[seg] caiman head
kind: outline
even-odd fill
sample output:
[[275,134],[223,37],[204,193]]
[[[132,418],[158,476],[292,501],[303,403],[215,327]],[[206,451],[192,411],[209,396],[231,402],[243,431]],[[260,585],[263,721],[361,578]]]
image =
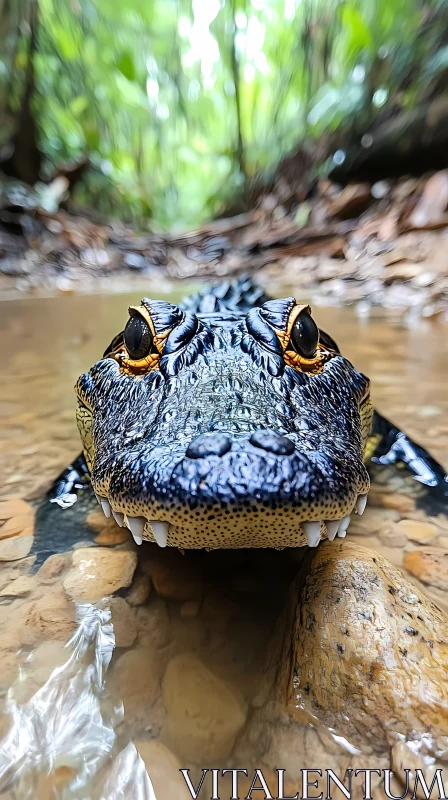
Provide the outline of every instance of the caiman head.
[[246,291],[242,302],[241,283],[206,291],[179,307],[168,302],[146,299],[130,310],[125,330],[116,336],[101,360],[77,381],[78,409],[77,418],[93,488],[107,516],[111,510],[119,524],[126,523],[139,544],[144,539],[182,548],[286,547],[317,543],[322,537],[344,536],[352,511],[364,509],[370,479],[363,463],[363,450],[370,430],[372,415],[368,379],[340,354],[333,340],[315,326],[310,309],[291,298],[262,302],[261,291]]

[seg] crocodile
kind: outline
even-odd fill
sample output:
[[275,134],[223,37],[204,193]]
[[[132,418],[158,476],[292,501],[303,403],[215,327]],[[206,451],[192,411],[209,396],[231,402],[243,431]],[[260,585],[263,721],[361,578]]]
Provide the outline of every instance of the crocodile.
[[345,538],[352,513],[364,513],[372,470],[392,467],[416,485],[426,489],[445,512],[448,482],[444,469],[426,451],[371,407],[369,379],[351,364],[328,333],[316,327],[310,307],[291,298],[271,299],[246,275],[235,280],[208,287],[178,304],[145,298],[129,310],[129,319],[96,364],[76,381],[77,419],[84,453],[59,476],[52,489],[51,499],[63,507],[76,499],[77,490],[90,483],[105,515],[128,527],[138,545],[144,540],[181,549],[264,548],[316,547],[321,539]]

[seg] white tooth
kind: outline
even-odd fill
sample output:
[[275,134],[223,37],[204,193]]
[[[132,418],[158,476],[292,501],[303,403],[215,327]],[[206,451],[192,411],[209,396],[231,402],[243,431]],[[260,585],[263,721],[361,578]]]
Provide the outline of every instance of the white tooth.
[[327,530],[327,536],[328,540],[333,541],[336,536],[340,523],[339,519],[334,521],[327,521],[325,522]]
[[303,522],[303,528],[307,537],[308,545],[310,547],[316,547],[320,540],[320,536],[321,522]]
[[103,512],[106,517],[106,518],[110,518],[111,514],[111,507],[108,500],[104,497],[100,497],[100,502]]
[[154,537],[159,546],[163,548],[167,546],[168,531],[169,527],[169,523],[160,521],[150,520],[149,523],[154,535]]
[[112,510],[112,515],[115,520],[119,526],[119,527],[123,527],[124,523],[124,514],[120,512]]
[[348,515],[341,519],[339,526],[338,533],[338,537],[343,538],[346,536],[347,529],[349,525],[351,520],[350,515]]
[[127,516],[126,518],[128,527],[137,545],[142,545],[143,535],[146,520],[144,517],[133,517]]
[[95,497],[99,505],[100,504],[101,506],[101,501],[99,496],[95,493],[94,492],[95,496]]
[[366,507],[367,499],[367,494],[363,495],[361,495],[357,498],[356,505],[356,509],[358,514],[361,515],[363,514]]

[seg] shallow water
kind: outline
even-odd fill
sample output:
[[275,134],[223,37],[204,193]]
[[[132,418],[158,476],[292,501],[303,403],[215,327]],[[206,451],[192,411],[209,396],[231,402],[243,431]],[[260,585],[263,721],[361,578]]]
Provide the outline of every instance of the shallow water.
[[[138,303],[142,294],[160,297],[156,286],[128,295],[68,296],[3,302],[0,307],[3,354],[0,412],[0,559],[4,562],[0,584],[1,690],[20,729],[25,715],[54,732],[53,755],[14,770],[10,798],[107,797],[150,797],[141,760],[125,746],[133,741],[148,768],[158,800],[189,797],[178,767],[190,767],[196,783],[203,767],[262,767],[266,775],[283,766],[295,780],[301,766],[333,767],[340,775],[353,760],[353,746],[315,721],[292,724],[259,710],[259,683],[266,655],[266,645],[276,628],[299,559],[289,553],[162,553],[149,543],[140,547],[135,570],[136,549],[127,532],[108,522],[92,504],[86,525],[74,531],[71,541],[59,528],[56,513],[50,550],[59,552],[37,570],[34,507],[57,474],[81,450],[75,423],[73,386],[78,376],[92,365],[127,319],[127,306]],[[407,326],[383,316],[364,323],[350,309],[316,308],[313,313],[319,325],[336,339],[343,353],[371,378],[374,405],[448,467],[448,417],[446,325],[419,321]],[[372,489],[366,514],[352,522],[347,539],[375,550],[386,557],[441,608],[448,612],[448,521],[438,507],[422,509],[398,477]],[[55,674],[53,670],[66,662],[74,647],[80,658]],[[111,603],[98,603],[105,575],[103,595],[118,590]],[[124,773],[130,778],[123,795],[114,794]],[[103,686],[92,654],[102,653]],[[190,291],[184,284],[167,298],[174,301]],[[221,798],[231,796],[229,775],[220,788]],[[64,646],[80,622],[84,621],[70,650]],[[85,713],[82,724],[70,722],[76,709]],[[83,756],[73,752],[76,739],[83,742]],[[387,751],[376,758],[382,767],[389,764]],[[3,716],[1,730],[7,732],[12,718]],[[363,755],[372,759],[372,747],[366,740]],[[211,796],[210,784],[204,786],[199,798]],[[7,753],[17,752],[17,742],[10,740]],[[92,676],[86,691],[85,674]]]

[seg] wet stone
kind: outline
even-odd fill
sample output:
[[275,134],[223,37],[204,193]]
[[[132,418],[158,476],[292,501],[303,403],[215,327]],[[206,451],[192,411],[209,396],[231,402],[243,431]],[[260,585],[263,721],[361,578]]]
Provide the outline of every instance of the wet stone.
[[154,718],[152,711],[155,702],[160,691],[160,680],[162,673],[162,666],[160,660],[155,656],[153,647],[145,646],[127,651],[118,658],[113,667],[109,689],[115,702],[123,701],[124,709],[124,723],[126,727],[136,731],[143,731]]
[[33,536],[16,536],[11,538],[5,539],[0,541],[0,561],[12,561],[19,560],[26,557],[30,552],[33,542]]
[[7,539],[14,536],[21,535],[33,535],[33,517],[29,516],[15,516],[17,517],[12,517],[5,521],[0,527],[0,540]]
[[200,608],[200,603],[197,601],[187,601],[181,606],[180,613],[181,617],[195,617],[198,615]]
[[163,737],[184,760],[195,763],[212,763],[228,757],[238,734],[244,726],[246,718],[246,709],[242,700],[195,655],[186,653],[174,657],[168,665],[163,680],[163,697],[167,713],[165,724],[163,730]]
[[439,529],[433,524],[410,519],[402,519],[394,526],[394,530],[398,533],[402,533],[410,540],[421,544],[425,544],[433,540],[439,533]]
[[415,502],[413,498],[408,496],[393,492],[389,493],[384,493],[376,499],[378,500],[377,505],[381,506],[388,509],[394,509],[403,514],[411,512],[415,509]]
[[170,637],[170,620],[166,604],[160,597],[153,597],[148,605],[138,607],[136,611],[136,619],[139,636],[139,641],[150,644],[156,651],[165,648],[169,641]]
[[146,575],[142,574],[136,576],[125,598],[127,603],[131,606],[136,607],[145,604],[151,592],[151,583],[150,578]]
[[26,516],[32,520],[34,517],[34,510],[32,506],[20,497],[11,497],[13,498],[6,499],[0,502],[0,521],[5,521],[11,518]]
[[44,639],[61,641],[66,642],[77,627],[76,612],[74,605],[66,596],[61,587],[50,587],[41,598],[21,608],[20,620],[22,624],[19,631],[22,643],[29,645],[37,645]]
[[129,541],[129,534],[127,530],[121,529],[117,526],[114,529],[106,528],[99,533],[95,538],[95,543],[102,546],[114,546],[122,544]]
[[[448,618],[418,589],[412,585],[382,556],[352,542],[324,543],[314,556],[304,590],[297,584],[297,593],[291,601],[296,617],[295,628],[287,633],[288,640],[293,642],[293,663],[283,663],[282,671],[289,689],[289,709],[293,720],[301,707],[316,716],[323,725],[336,728],[353,744],[362,750],[367,740],[378,753],[387,745],[389,731],[426,733],[441,737],[448,735],[448,688],[446,680],[448,665]],[[406,558],[417,556],[416,551],[408,554]]]
[[46,584],[50,584],[58,580],[62,574],[69,565],[70,561],[68,554],[53,554],[43,564],[38,571],[37,576],[39,583]]
[[137,750],[142,758],[154,789],[157,800],[191,800],[191,795],[180,772],[182,765],[176,756],[163,744],[157,740],[146,741],[137,739],[134,743]]
[[171,548],[167,548],[166,552],[153,551],[141,565],[144,572],[150,576],[155,589],[159,596],[167,600],[178,601],[201,600],[203,593],[203,582],[201,576],[188,557]]
[[78,549],[73,552],[72,561],[72,567],[66,576],[63,583],[65,590],[70,597],[79,602],[95,602],[102,598],[110,595],[122,588],[130,585],[137,563],[137,556],[135,552],[123,550],[113,550],[92,547]]
[[424,550],[416,550],[406,554],[404,561],[405,568],[422,582],[446,591],[448,590],[448,549],[436,548],[428,548]]
[[29,656],[22,666],[22,672],[26,675],[26,679],[17,681],[13,688],[13,695],[15,700],[20,703],[26,703],[47,681],[55,668],[60,666],[68,661],[70,656],[70,652],[65,646],[64,641],[43,641]]
[[124,599],[118,597],[110,599],[110,607],[115,638],[115,643],[117,647],[131,647],[137,636],[137,630],[135,616],[135,612]]
[[12,580],[9,580],[6,584],[0,591],[0,597],[23,597],[29,595],[36,585],[36,579],[32,577],[24,575],[25,576],[19,576]]
[[399,515],[398,511],[391,509],[386,510],[368,506],[362,516],[353,513],[348,531],[349,534],[359,536],[369,536],[374,534],[391,528],[391,523],[399,520]]

